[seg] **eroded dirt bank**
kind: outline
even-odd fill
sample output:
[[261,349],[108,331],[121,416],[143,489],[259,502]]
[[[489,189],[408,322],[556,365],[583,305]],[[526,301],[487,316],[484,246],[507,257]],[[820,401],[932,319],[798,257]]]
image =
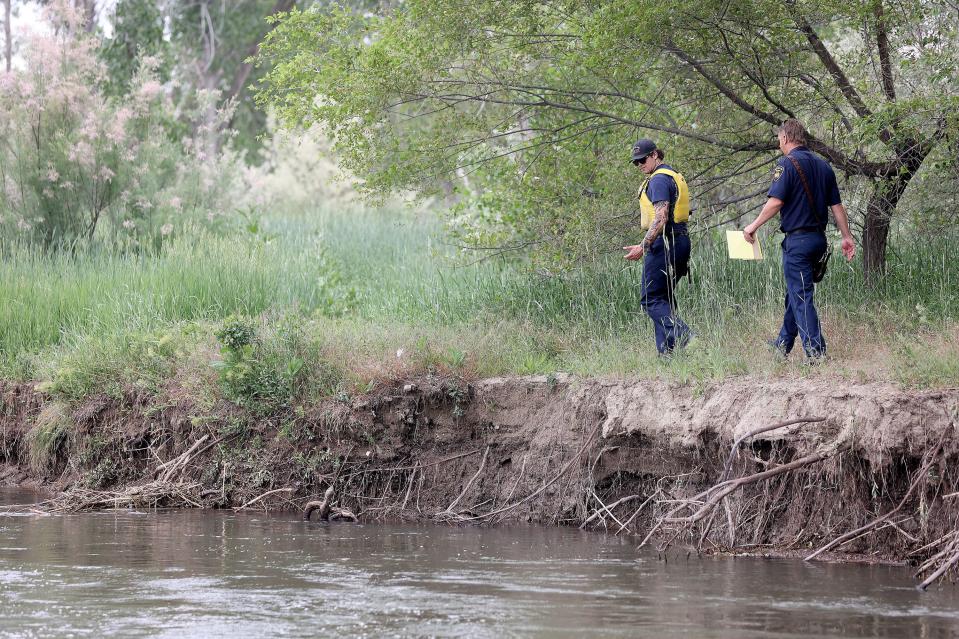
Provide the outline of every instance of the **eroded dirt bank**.
[[[121,398],[96,397],[70,408],[20,384],[1,387],[0,483],[37,482],[53,491],[52,508],[100,507],[110,505],[187,505],[211,507],[300,508],[332,486],[334,503],[365,518],[403,517],[486,524],[511,521],[593,526],[650,538],[650,542],[738,552],[810,552],[838,538],[833,554],[918,563],[942,555],[924,570],[927,575],[958,551],[959,477],[958,390],[914,392],[883,384],[853,384],[840,380],[764,380],[743,378],[710,385],[680,385],[657,381],[585,380],[565,377],[488,379],[468,384],[461,379],[428,377],[400,382],[362,397],[331,399],[319,405],[260,416],[220,400],[202,406],[175,389],[156,394],[128,394]],[[808,420],[749,436],[763,427],[801,419]]]

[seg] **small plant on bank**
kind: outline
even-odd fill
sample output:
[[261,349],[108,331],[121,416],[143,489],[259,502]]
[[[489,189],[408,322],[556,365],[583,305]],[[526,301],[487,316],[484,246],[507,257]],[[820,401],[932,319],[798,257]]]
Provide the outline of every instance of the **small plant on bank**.
[[302,325],[302,318],[292,315],[288,315],[271,324],[271,330],[259,336],[255,323],[248,318],[234,317],[227,319],[215,334],[221,345],[220,352],[222,359],[212,363],[219,373],[220,385],[229,399],[260,414],[291,410],[297,396],[327,397],[339,387],[342,376],[338,369],[330,365],[307,338]]
[[449,381],[446,387],[446,394],[449,400],[453,402],[453,407],[451,411],[452,417],[457,420],[465,416],[467,407],[470,400],[470,393],[468,385],[465,388],[460,386],[460,383],[456,379]]
[[227,320],[215,334],[221,345],[222,360],[213,362],[213,366],[218,370],[220,383],[227,397],[242,406],[267,410],[290,395],[279,375],[269,369],[258,356],[256,330],[251,320],[235,317]]

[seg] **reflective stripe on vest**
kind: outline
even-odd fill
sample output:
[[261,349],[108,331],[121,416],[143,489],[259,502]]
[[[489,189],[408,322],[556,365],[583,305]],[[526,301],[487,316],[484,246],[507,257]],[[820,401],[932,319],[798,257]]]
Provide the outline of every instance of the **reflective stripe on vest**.
[[677,186],[678,196],[673,209],[673,223],[680,223],[688,221],[690,209],[688,187],[682,175],[669,169],[659,168],[646,179],[641,187],[640,192],[641,227],[646,230],[650,227],[655,216],[654,207],[646,193],[649,180],[657,174],[666,174],[673,178]]

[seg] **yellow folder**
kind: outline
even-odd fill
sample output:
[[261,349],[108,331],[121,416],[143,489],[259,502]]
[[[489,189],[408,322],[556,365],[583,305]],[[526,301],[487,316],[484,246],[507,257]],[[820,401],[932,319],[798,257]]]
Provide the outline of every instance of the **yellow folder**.
[[763,256],[761,247],[758,241],[752,244],[746,241],[743,231],[726,230],[726,234],[729,258],[731,259],[752,260],[762,260]]

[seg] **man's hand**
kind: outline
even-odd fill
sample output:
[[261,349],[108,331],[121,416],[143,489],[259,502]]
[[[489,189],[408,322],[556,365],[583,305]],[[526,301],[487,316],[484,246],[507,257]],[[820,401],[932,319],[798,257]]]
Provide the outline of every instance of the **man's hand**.
[[846,257],[847,261],[851,261],[854,257],[856,252],[856,248],[852,236],[844,237],[841,242],[841,249],[844,256]]
[[644,247],[643,243],[638,245],[632,245],[623,247],[623,250],[627,250],[627,254],[623,257],[627,260],[634,261],[638,260],[642,258],[644,253]]
[[756,241],[755,234],[758,229],[755,225],[755,223],[753,223],[744,228],[743,233],[746,241],[753,245]]

